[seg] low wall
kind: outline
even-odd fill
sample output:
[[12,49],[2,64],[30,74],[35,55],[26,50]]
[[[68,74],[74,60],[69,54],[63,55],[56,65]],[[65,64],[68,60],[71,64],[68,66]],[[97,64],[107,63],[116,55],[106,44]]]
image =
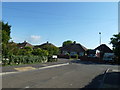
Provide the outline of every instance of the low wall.
[[[113,63],[114,64],[116,62],[110,61],[104,61],[102,58],[94,57],[81,56],[80,56],[77,58],[83,61],[89,61],[101,63]],[[64,59],[76,58],[72,56],[73,57],[71,57],[67,55],[58,55],[58,58],[66,58]]]
[[84,61],[88,61],[99,62],[105,62],[101,59],[96,57],[90,57],[84,56],[80,56],[79,59]]
[[58,58],[63,58],[68,59],[71,58],[67,55],[58,55]]

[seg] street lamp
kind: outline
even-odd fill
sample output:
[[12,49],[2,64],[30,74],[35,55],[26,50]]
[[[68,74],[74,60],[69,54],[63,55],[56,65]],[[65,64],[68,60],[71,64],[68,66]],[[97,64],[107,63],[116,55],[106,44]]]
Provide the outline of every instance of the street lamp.
[[101,32],[99,32],[100,37],[100,41],[99,42],[101,46]]

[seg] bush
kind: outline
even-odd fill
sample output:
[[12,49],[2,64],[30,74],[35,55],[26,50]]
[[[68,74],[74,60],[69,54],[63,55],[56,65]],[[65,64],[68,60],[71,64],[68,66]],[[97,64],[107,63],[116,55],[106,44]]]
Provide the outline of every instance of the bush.
[[46,56],[31,56],[33,55],[29,56],[25,56],[19,55],[20,56],[11,55],[13,56],[9,56],[9,60],[8,58],[3,58],[2,61],[3,65],[7,65],[20,64],[27,64],[36,63],[40,63],[47,62],[48,61],[48,57]]
[[57,62],[57,58],[52,58],[52,56],[49,56],[48,58],[48,62]]

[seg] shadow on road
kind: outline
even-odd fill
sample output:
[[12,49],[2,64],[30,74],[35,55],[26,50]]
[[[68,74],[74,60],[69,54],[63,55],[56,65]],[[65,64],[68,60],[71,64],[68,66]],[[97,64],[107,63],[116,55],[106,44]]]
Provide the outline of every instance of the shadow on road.
[[90,88],[94,88],[98,89],[103,88],[114,88],[119,89],[120,87],[120,81],[119,83],[120,79],[120,72],[110,72],[108,73],[99,75],[94,78],[89,84],[82,88],[83,89]]
[[77,60],[73,60],[69,63],[73,63],[82,64],[92,65],[90,64],[96,65],[100,64],[101,65],[105,64],[108,65],[115,65],[113,64],[106,63],[98,62],[87,61]]
[[102,74],[97,76],[96,76],[89,84],[82,88],[82,89],[89,88],[99,88],[101,83],[101,81],[103,78],[104,74]]

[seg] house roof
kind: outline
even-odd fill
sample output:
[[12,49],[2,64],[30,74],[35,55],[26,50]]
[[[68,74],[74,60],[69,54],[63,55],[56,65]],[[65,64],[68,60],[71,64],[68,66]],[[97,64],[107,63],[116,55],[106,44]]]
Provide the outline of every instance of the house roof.
[[71,43],[73,44],[69,44],[61,48],[62,51],[75,52],[84,52],[88,49],[86,48],[80,44],[78,43]]
[[108,53],[112,53],[113,52],[106,44],[102,44],[96,48],[94,49],[96,50],[103,51],[101,52]]
[[33,47],[31,44],[25,41],[22,43],[18,43],[18,46],[21,47],[27,47],[25,46]]
[[47,42],[46,43],[42,43],[44,44],[33,46],[36,48],[41,48],[47,45],[50,46],[57,47],[51,43]]

